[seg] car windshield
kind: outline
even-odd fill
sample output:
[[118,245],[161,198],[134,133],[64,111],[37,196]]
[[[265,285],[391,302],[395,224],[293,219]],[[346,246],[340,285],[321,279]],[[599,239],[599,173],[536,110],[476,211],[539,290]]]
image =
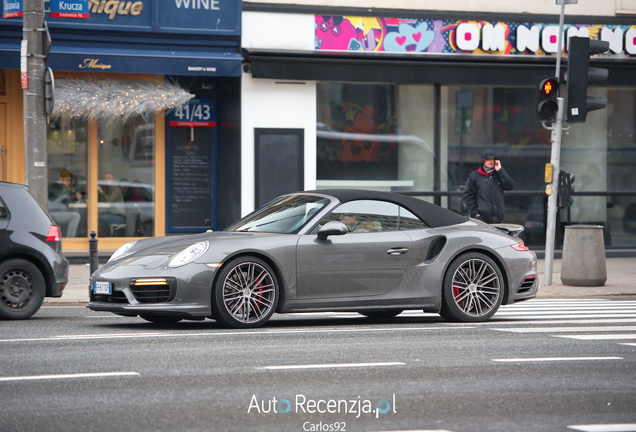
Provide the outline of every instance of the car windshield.
[[306,195],[283,196],[270,202],[226,229],[226,231],[255,232],[262,232],[288,234],[297,233],[312,217],[326,206],[330,201],[329,199],[316,196]]

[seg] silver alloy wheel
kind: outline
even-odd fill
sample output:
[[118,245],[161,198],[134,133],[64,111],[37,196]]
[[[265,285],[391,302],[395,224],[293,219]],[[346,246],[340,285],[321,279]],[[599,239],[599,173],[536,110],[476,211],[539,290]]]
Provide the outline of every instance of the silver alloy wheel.
[[274,306],[275,296],[275,285],[273,277],[267,269],[258,263],[247,261],[236,265],[227,275],[223,283],[223,303],[227,311],[235,320],[246,324],[258,322],[267,317]]
[[483,316],[487,314],[499,305],[499,297],[501,294],[501,281],[497,272],[493,266],[487,262],[478,258],[466,260],[455,271],[452,278],[452,296],[455,303],[460,310],[468,316],[477,317]]

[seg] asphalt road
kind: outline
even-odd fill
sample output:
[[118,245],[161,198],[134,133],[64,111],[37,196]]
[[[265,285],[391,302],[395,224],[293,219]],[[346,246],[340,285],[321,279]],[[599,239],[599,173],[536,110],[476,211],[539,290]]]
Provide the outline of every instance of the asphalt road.
[[444,430],[454,432],[481,431],[636,431],[636,300],[536,300],[503,309],[486,324],[452,324],[432,314],[405,313],[393,320],[373,321],[354,314],[277,315],[262,329],[233,331],[220,328],[214,321],[184,322],[161,328],[137,318],[124,318],[79,307],[45,307],[29,321],[0,322],[0,431],[399,431]]

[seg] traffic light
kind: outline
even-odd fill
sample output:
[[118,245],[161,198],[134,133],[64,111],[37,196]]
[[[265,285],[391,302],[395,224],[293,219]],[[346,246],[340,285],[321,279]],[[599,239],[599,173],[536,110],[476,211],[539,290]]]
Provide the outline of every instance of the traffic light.
[[603,53],[609,50],[609,42],[598,40],[591,40],[586,37],[571,37],[568,52],[567,81],[568,97],[567,104],[567,121],[571,123],[581,123],[586,121],[587,112],[600,109],[605,108],[607,104],[607,98],[587,96],[589,84],[597,84],[605,82],[608,77],[608,69],[592,68],[589,67],[589,60],[591,55]]
[[555,120],[558,109],[557,99],[559,90],[559,83],[557,77],[541,77],[538,83],[535,110],[535,117],[537,120],[544,121]]
[[566,208],[571,206],[573,202],[572,194],[574,193],[575,188],[573,184],[575,180],[575,175],[563,170],[560,170],[559,175],[558,193],[557,200],[557,204],[559,208]]

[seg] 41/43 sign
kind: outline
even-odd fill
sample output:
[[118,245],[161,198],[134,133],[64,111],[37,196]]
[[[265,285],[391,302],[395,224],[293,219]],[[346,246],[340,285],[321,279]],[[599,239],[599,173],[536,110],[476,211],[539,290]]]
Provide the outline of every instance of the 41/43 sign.
[[169,116],[169,126],[186,127],[216,127],[216,106],[215,99],[191,99],[188,104],[183,105],[173,110]]

